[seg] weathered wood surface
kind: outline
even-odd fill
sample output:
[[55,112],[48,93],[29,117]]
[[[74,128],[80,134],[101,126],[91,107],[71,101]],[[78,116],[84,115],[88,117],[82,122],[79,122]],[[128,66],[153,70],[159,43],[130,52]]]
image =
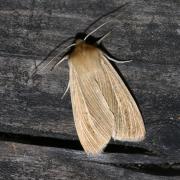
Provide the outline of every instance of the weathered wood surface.
[[[143,115],[147,132],[146,140],[139,143],[111,142],[102,156],[93,158],[86,157],[79,143],[74,125],[69,94],[64,99],[60,100],[68,81],[68,66],[65,62],[59,70],[38,75],[37,79],[33,81],[29,79],[30,74],[36,64],[43,60],[58,44],[82,31],[99,17],[125,3],[125,1],[113,1],[109,0],[93,1],[77,0],[55,1],[22,0],[17,1],[9,0],[0,0],[0,140],[0,179],[7,179],[55,179],[91,179],[95,177],[101,179],[175,179],[179,176],[180,150],[180,76],[180,1],[144,1],[140,0],[130,1],[129,5],[119,11],[119,15],[114,24],[108,25],[96,33],[95,36],[100,36],[108,31],[113,27],[112,35],[104,40],[103,44],[112,55],[120,59],[133,59],[132,63],[117,65],[129,87],[135,96]],[[92,29],[108,19],[104,18],[90,29]],[[33,144],[46,146],[50,147],[33,146]],[[30,145],[16,144],[16,142],[19,142]]]
[[60,148],[43,147],[35,146],[25,145],[14,143],[1,142],[0,167],[0,179],[13,179],[17,180],[26,179],[82,179],[120,179],[124,180],[129,179],[164,180],[170,179],[172,180],[177,179],[180,172],[175,169],[179,166],[173,163],[176,161],[176,156],[172,155],[172,156],[163,158],[159,157],[150,157],[146,155],[140,154],[128,154],[124,153],[118,154],[119,153],[105,154],[100,155],[97,157],[88,157],[84,155],[84,153],[73,150],[71,150]]

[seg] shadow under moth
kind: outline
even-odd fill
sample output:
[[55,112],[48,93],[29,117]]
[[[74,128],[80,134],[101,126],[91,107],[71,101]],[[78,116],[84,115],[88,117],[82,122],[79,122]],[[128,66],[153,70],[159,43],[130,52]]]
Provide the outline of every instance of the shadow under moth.
[[[101,153],[112,137],[115,140],[126,141],[130,141],[134,142],[143,140],[145,136],[145,128],[141,114],[132,96],[124,83],[109,61],[124,63],[124,61],[118,61],[110,57],[97,46],[108,34],[104,36],[94,44],[89,44],[87,40],[91,34],[109,22],[106,22],[91,32],[83,39],[76,39],[74,43],[67,48],[72,48],[71,52],[58,61],[55,66],[57,66],[65,60],[68,60],[69,68],[69,80],[68,87],[65,92],[70,88],[73,113],[77,133],[81,144],[86,153],[95,155]],[[48,65],[53,61],[54,57],[48,64]]]

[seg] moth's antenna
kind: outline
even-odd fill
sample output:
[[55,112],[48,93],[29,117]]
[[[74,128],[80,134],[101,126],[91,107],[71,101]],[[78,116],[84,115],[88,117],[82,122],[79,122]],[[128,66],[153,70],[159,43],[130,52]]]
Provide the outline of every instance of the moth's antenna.
[[49,58],[47,57],[51,57],[50,56],[54,51],[55,53],[55,49],[56,50],[64,44],[73,38],[75,37],[70,37],[64,40],[64,41],[59,44],[49,53],[48,54],[44,59],[45,60],[43,60],[39,63],[35,69],[35,70],[32,71],[35,73],[36,73],[38,68],[39,67]]
[[108,21],[99,26],[88,34],[87,35],[84,39],[84,41],[91,35],[99,29],[105,25],[113,21],[114,20],[109,20],[111,21]]
[[[109,16],[109,15],[114,13],[120,9],[124,7],[128,4],[130,4],[128,2],[118,7],[112,11],[109,12],[105,14],[98,18],[86,28],[84,32],[87,32],[88,29],[97,22],[101,20],[101,19],[106,17]],[[114,20],[109,20],[111,21],[108,21],[104,23],[98,27],[94,30],[89,33],[84,39],[85,40],[91,35],[99,29],[108,23],[112,22]],[[120,15],[116,15],[115,17],[112,18],[116,18]]]
[[[106,13],[99,17],[88,26],[84,31],[85,32],[87,32],[89,28],[96,24],[98,22],[106,17],[110,17],[110,15],[118,11],[130,3],[128,2],[126,2],[126,3],[118,7],[107,13]],[[112,18],[114,18],[113,15]],[[115,17],[117,17],[116,15]]]
[[[59,53],[55,56],[44,66],[40,69],[38,70],[39,72],[44,70],[53,60],[54,62],[54,58],[55,59],[68,49],[76,45],[75,43],[72,44],[63,49],[64,50],[60,52],[62,53]],[[31,75],[33,76],[37,71],[36,71]],[[63,60],[65,60],[64,58]]]

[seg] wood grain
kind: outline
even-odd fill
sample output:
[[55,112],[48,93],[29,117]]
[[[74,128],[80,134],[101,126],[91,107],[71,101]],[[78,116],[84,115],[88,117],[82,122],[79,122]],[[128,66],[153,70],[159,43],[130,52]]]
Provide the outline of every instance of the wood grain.
[[[42,61],[52,50],[66,39],[84,31],[87,27],[99,17],[125,3],[125,1],[112,1],[108,0],[92,1],[86,1],[82,0],[74,1],[60,1],[56,0],[52,1],[45,0],[41,1],[34,0],[8,1],[2,0],[0,3],[0,135],[0,139],[3,140],[2,145],[6,141],[22,142],[26,144],[41,144],[42,140],[46,146],[53,146],[61,148],[69,148],[61,157],[66,158],[63,156],[71,157],[71,151],[79,150],[79,154],[83,153],[82,149],[79,144],[73,121],[71,105],[69,94],[62,100],[60,98],[66,88],[68,80],[68,70],[67,63],[62,64],[61,69],[37,75],[36,80],[32,81],[29,77],[35,65]],[[128,6],[115,13],[119,15],[114,22],[95,34],[95,37],[99,37],[108,31],[113,29],[111,36],[104,40],[103,44],[109,53],[115,57],[121,59],[133,59],[132,63],[117,65],[117,67],[136,100],[143,115],[147,132],[147,136],[144,142],[138,143],[126,143],[112,142],[107,148],[107,153],[115,153],[119,157],[116,164],[123,164],[128,158],[131,151],[141,154],[145,152],[150,154],[163,155],[171,160],[172,154],[176,154],[176,158],[172,159],[171,163],[179,164],[180,154],[180,103],[179,99],[180,95],[180,65],[179,61],[180,53],[179,49],[180,45],[180,5],[179,1],[151,1],[135,0],[130,2]],[[133,179],[133,175],[140,177],[141,173],[121,167],[120,169],[113,165],[111,173],[114,174],[111,178],[107,173],[108,166],[104,161],[102,164],[90,162],[86,159],[89,169],[89,175],[92,170],[97,164],[97,168],[91,176],[77,175],[76,179],[84,177],[87,179],[91,177],[99,177],[101,171],[106,174],[107,179],[118,179],[121,173],[125,179]],[[66,163],[71,162],[71,168],[77,168],[73,174],[84,174],[79,167],[73,167],[74,163],[68,159]],[[113,19],[113,14],[108,18],[101,19],[97,24],[90,28],[90,31],[100,24],[110,18]],[[51,56],[55,55],[71,42],[68,42],[54,52]],[[57,167],[61,164],[60,168],[64,168],[69,166],[61,165],[66,161],[59,161]],[[149,161],[152,167],[156,167],[155,161],[151,159]],[[31,175],[38,176],[38,171],[31,170]],[[26,147],[20,144],[19,149],[29,149],[31,146]],[[1,160],[1,167],[6,166],[6,161]],[[112,162],[116,160],[108,156],[107,161]],[[150,179],[149,170],[144,179]],[[153,175],[153,179],[162,179],[162,177]],[[143,156],[141,165],[146,161],[146,156]],[[158,163],[158,167],[163,161],[163,157]],[[44,158],[44,164],[40,168],[47,166]],[[5,152],[1,150],[1,158]],[[120,156],[122,152],[127,156]],[[66,141],[71,144],[66,146]],[[10,146],[6,146],[7,152]],[[136,157],[133,153],[132,159]],[[95,158],[97,163],[100,160]],[[30,165],[35,166],[31,163],[26,163]],[[63,141],[63,146],[59,145]],[[143,168],[138,166],[138,170]],[[49,179],[54,177],[49,175]],[[12,166],[11,162],[8,166]]]
[[29,145],[25,145],[17,143],[5,142],[0,142],[1,147],[0,162],[0,179],[12,179],[16,180],[31,179],[91,179],[95,178],[98,179],[113,179],[111,180],[120,179],[144,179],[148,180],[152,179],[157,180],[173,180],[178,179],[179,174],[179,169],[178,165],[173,162],[176,161],[176,156],[172,155],[171,158],[167,157],[156,157],[144,155],[136,154],[107,154],[102,154],[96,157],[87,156],[84,152],[80,151],[71,150],[65,149],[61,149],[49,147],[44,147]]

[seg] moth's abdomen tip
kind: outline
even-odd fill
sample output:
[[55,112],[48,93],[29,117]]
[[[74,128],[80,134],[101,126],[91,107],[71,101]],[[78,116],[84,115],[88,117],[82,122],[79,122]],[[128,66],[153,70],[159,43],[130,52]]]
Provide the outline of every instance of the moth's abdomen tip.
[[85,149],[85,153],[90,157],[95,157],[96,155],[96,157],[100,155],[100,153],[101,155],[103,151],[102,150],[98,151],[86,151]]

